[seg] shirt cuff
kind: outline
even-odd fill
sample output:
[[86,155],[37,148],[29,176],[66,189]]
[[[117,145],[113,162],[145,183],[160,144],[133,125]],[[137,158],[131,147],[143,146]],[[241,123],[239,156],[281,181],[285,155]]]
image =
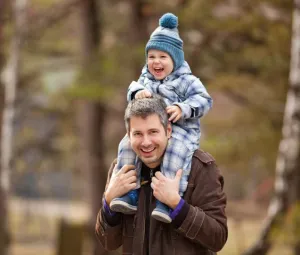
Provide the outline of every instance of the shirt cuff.
[[171,208],[170,215],[170,216],[173,221],[178,214],[182,208],[184,204],[185,201],[181,198],[178,204],[173,211]]
[[189,210],[189,206],[185,201],[185,200],[181,198],[180,202],[178,204],[175,209],[170,211],[170,216],[172,220],[172,222],[175,228],[179,228],[185,219],[187,215]]
[[113,216],[117,213],[113,211],[109,208],[109,207],[105,199],[103,197],[103,202],[104,212],[110,215],[111,216]]
[[105,218],[105,219],[109,226],[113,227],[119,224],[120,224],[121,220],[121,214],[113,211],[110,209],[105,199],[103,197],[103,215]]
[[175,105],[179,107],[180,107],[180,108],[182,111],[182,117],[183,119],[187,119],[192,117],[192,112],[191,108],[188,104],[182,103],[173,103],[173,105]]

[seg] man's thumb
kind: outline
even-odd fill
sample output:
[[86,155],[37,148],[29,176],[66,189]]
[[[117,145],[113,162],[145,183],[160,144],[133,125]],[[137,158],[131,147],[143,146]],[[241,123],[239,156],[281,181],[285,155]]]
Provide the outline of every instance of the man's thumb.
[[183,170],[181,169],[179,169],[176,174],[175,178],[178,180],[180,180],[182,176]]

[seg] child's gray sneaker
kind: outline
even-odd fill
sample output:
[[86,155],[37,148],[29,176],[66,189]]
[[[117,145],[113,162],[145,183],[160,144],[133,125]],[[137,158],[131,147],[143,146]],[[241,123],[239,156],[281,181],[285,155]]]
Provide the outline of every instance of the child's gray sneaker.
[[157,200],[156,203],[156,207],[153,211],[152,213],[152,217],[159,221],[161,221],[167,223],[171,223],[172,221],[171,217],[169,215],[170,210],[168,206],[164,204]]
[[110,204],[110,208],[111,210],[116,212],[120,212],[124,214],[135,214],[137,210],[138,195],[138,191],[136,190],[132,190],[122,197],[113,199]]

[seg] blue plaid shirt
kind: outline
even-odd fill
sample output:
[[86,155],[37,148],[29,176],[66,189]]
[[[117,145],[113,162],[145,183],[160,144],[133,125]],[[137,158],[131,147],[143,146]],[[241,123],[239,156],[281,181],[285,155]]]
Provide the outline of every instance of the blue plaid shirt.
[[136,92],[140,90],[146,89],[153,93],[161,95],[164,99],[167,105],[176,105],[180,107],[182,111],[182,118],[172,125],[172,137],[173,137],[181,141],[188,141],[187,145],[189,149],[193,151],[199,148],[199,141],[201,133],[200,128],[200,122],[199,118],[205,115],[212,106],[213,100],[207,92],[204,86],[198,78],[191,74],[191,70],[187,62],[185,62],[178,69],[173,72],[163,80],[161,81],[156,80],[152,74],[148,70],[147,65],[144,66],[142,73],[137,83],[132,83],[129,87],[127,97],[128,102],[132,100]]

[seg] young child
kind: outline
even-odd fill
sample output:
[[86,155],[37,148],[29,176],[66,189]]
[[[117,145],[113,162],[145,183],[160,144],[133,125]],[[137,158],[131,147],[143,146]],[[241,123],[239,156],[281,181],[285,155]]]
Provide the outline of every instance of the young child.
[[[163,97],[167,105],[166,111],[170,116],[169,121],[173,122],[172,127],[172,134],[167,146],[161,166],[161,172],[167,177],[173,179],[179,169],[183,169],[183,174],[180,183],[179,193],[182,197],[186,190],[188,178],[191,168],[191,162],[194,151],[199,148],[200,130],[200,122],[199,118],[206,114],[212,106],[212,100],[205,88],[198,78],[192,75],[189,65],[184,61],[183,43],[178,33],[178,17],[168,12],[159,19],[159,26],[152,34],[146,46],[146,64],[138,81],[130,84],[127,97],[128,101],[146,97],[150,97],[154,94],[158,94]],[[126,135],[119,144],[118,155],[118,163],[115,171],[119,171],[125,164],[130,164],[136,166],[137,175],[139,180],[141,166],[141,162],[137,157],[131,148],[128,136]],[[122,197],[113,199],[110,204],[111,210],[133,215],[137,210],[138,192],[140,185],[140,181],[138,181],[136,190],[131,191]],[[156,201],[156,206],[151,215],[156,219],[168,223],[172,221],[169,215],[169,208],[163,203]]]

